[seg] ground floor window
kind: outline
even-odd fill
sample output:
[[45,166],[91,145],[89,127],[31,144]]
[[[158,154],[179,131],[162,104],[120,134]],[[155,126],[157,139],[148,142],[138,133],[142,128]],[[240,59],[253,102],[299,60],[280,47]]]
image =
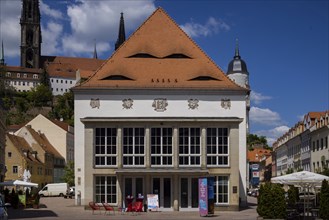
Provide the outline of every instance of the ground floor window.
[[117,203],[117,181],[115,176],[96,176],[95,179],[95,201],[99,203],[113,203],[113,204]]
[[229,204],[229,177],[227,176],[216,176],[215,179],[214,187],[215,197],[215,203],[218,204]]

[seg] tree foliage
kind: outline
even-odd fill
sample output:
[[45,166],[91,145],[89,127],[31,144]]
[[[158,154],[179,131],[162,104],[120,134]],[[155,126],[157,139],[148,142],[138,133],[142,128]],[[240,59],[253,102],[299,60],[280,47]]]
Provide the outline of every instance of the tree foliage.
[[255,134],[248,134],[247,139],[247,146],[249,146],[249,149],[253,148],[254,145],[262,145],[263,147],[268,149],[269,147],[265,136],[259,136]]
[[269,218],[276,219],[276,218],[283,219],[286,217],[286,203],[284,193],[285,193],[283,188],[278,184],[273,184],[268,182],[263,185],[262,184],[259,191],[258,202],[257,212],[261,217],[265,218]]
[[69,161],[65,167],[64,170],[65,172],[63,177],[62,178],[63,181],[69,184],[69,186],[74,186],[75,184],[74,167],[74,163],[73,161]]
[[319,214],[322,219],[328,220],[329,218],[329,186],[328,181],[324,180],[322,181],[322,185],[320,193],[320,205]]
[[61,119],[67,123],[71,125],[75,124],[74,123],[74,97],[72,92],[66,92],[68,93],[64,93],[63,96],[58,96],[55,98],[56,100],[54,103],[53,109],[50,115],[51,118],[59,119],[60,120]]
[[289,207],[294,208],[295,208],[296,204],[299,200],[299,192],[297,187],[293,186],[289,186],[288,195],[288,200],[287,202]]

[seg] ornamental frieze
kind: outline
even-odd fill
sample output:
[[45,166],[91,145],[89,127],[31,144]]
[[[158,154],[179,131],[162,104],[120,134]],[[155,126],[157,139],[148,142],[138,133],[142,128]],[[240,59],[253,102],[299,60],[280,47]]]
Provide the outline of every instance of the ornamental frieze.
[[223,98],[225,99],[221,99],[221,107],[225,109],[230,109],[231,107],[231,100],[227,98]]
[[99,98],[95,99],[92,98],[90,101],[90,106],[93,108],[98,108],[98,110],[100,106],[100,102]]
[[199,104],[198,105],[199,100],[197,99],[189,99],[188,101],[188,105],[189,109],[192,109],[193,110],[198,108]]
[[133,105],[133,100],[129,98],[127,99],[123,99],[122,101],[122,105],[124,109],[131,109]]
[[167,99],[165,98],[156,98],[158,99],[154,99],[152,106],[153,108],[154,106],[154,110],[159,112],[163,112],[167,110],[166,108],[168,105]]

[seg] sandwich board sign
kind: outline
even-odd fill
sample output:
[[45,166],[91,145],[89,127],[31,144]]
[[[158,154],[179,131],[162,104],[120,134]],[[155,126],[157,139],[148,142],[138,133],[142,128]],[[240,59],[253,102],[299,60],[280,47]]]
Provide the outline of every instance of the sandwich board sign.
[[147,194],[147,200],[148,210],[153,211],[158,211],[159,207],[159,203],[158,194]]

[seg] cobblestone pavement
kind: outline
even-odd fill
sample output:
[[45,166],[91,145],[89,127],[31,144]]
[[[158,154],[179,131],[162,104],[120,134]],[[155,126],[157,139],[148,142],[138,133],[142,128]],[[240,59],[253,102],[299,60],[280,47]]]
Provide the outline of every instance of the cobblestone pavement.
[[[146,212],[135,214],[137,213],[125,213],[123,214],[116,212],[114,216],[113,214],[104,215],[104,210],[100,213],[96,211],[93,215],[91,210],[86,210],[80,206],[74,206],[74,199],[66,199],[59,197],[46,198],[44,197],[40,199],[41,205],[40,209],[26,208],[16,209],[8,208],[9,219],[27,219],[46,220],[63,219],[72,220],[77,219],[81,220],[90,219],[96,220],[121,219],[133,220],[138,219],[150,219],[165,220],[176,219],[180,220],[186,219],[190,220],[199,219],[205,219],[205,217],[200,217],[198,212]],[[257,201],[254,197],[249,197],[248,200],[250,206],[244,210],[233,212],[234,211],[215,212],[215,215],[211,217],[207,217],[207,219],[219,219],[228,220],[235,219],[252,220],[257,219],[256,205]]]

